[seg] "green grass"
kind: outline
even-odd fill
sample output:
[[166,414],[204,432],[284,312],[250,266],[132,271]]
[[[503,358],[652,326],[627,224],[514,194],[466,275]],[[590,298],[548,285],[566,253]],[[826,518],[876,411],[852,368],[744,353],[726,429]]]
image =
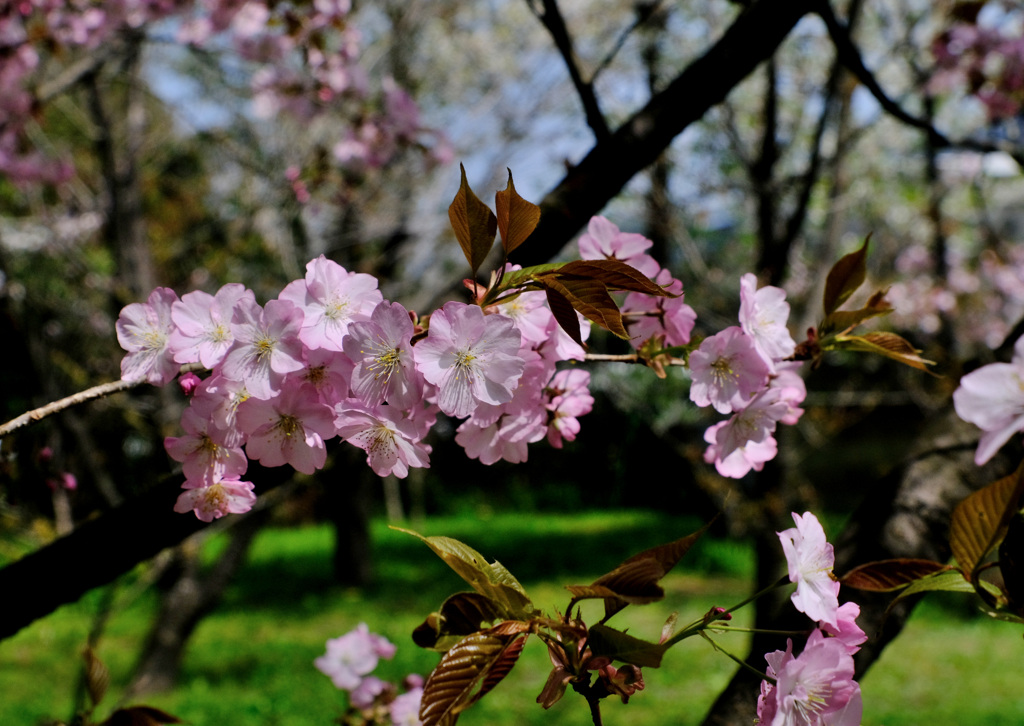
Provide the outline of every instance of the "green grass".
[[[344,708],[345,698],[311,665],[327,641],[364,622],[399,646],[395,660],[381,664],[376,675],[396,682],[409,672],[427,673],[437,657],[410,644],[409,632],[448,595],[463,588],[460,579],[417,539],[374,525],[376,583],[369,588],[347,589],[332,584],[330,567],[331,531],[325,527],[264,531],[256,541],[249,560],[219,608],[202,622],[191,644],[178,689],[145,700],[194,724],[310,726],[331,724]],[[1007,624],[955,617],[939,607],[926,607],[863,682],[866,707],[865,724],[896,726],[916,724],[1024,724],[1020,668],[1024,647],[1019,630]],[[561,585],[588,582],[636,551],[689,533],[700,523],[651,513],[623,512],[560,516],[528,514],[429,520],[423,533],[455,536],[511,569],[541,609],[565,608],[568,598]],[[0,724],[33,726],[70,715],[82,648],[102,596],[97,591],[0,643]],[[664,602],[628,609],[612,622],[643,638],[656,639],[672,609],[686,622],[715,605],[729,606],[743,597],[753,561],[747,548],[732,542],[704,539],[664,581],[669,595]],[[661,669],[646,669],[647,689],[625,706],[609,701],[604,707],[606,724],[696,724],[733,671],[731,662],[698,638],[670,650]],[[570,692],[547,713],[534,702],[551,667],[544,648],[533,639],[509,678],[459,720],[465,724],[589,724],[584,701]],[[127,680],[156,603],[153,594],[134,590],[137,573],[117,585],[117,607],[108,624],[98,653],[110,669],[112,687],[104,707],[112,708]],[[722,644],[738,654],[745,651],[744,635],[723,635]]]

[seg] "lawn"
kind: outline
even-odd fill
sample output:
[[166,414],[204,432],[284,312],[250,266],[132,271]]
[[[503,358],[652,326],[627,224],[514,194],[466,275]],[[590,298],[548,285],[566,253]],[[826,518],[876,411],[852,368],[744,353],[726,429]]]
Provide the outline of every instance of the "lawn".
[[[331,531],[324,526],[262,532],[245,567],[217,611],[203,621],[191,644],[179,689],[147,700],[193,724],[310,726],[331,724],[344,708],[344,696],[311,665],[327,641],[364,622],[399,646],[395,660],[380,665],[378,676],[397,681],[409,672],[427,673],[437,658],[410,643],[409,632],[449,594],[462,588],[460,580],[418,540],[374,524],[377,583],[365,589],[344,589],[332,584],[330,574]],[[892,726],[919,724],[1024,724],[1021,664],[1024,652],[1019,628],[960,614],[939,606],[926,606],[914,618],[907,633],[864,680],[865,723]],[[564,608],[568,599],[561,585],[588,582],[636,551],[686,534],[700,524],[654,513],[620,512],[564,516],[528,514],[430,520],[423,532],[457,537],[511,569],[541,609]],[[35,725],[70,716],[82,647],[103,593],[95,592],[0,643],[0,724]],[[699,639],[683,642],[667,655],[662,669],[645,671],[647,689],[624,706],[610,701],[604,708],[606,724],[696,724],[733,670],[731,662]],[[748,548],[732,543],[706,539],[664,581],[669,595],[664,602],[627,610],[612,622],[641,637],[656,639],[666,618],[675,609],[686,622],[715,605],[729,606],[743,597],[752,562]],[[532,640],[509,678],[459,720],[465,724],[588,724],[586,704],[571,692],[548,713],[534,703],[550,668],[544,647]],[[111,671],[111,691],[105,706],[112,708],[129,674],[155,605],[153,594],[134,588],[138,573],[119,582],[113,595],[117,604],[98,652]],[[721,644],[737,653],[745,651],[742,634],[725,635]]]

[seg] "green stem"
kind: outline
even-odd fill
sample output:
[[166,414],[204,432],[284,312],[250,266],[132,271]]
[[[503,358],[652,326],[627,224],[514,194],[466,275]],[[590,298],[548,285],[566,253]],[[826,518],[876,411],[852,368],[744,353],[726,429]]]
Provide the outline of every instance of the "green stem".
[[775,683],[775,679],[770,677],[765,673],[751,666],[730,651],[720,645],[715,641],[705,632],[701,631],[700,635],[711,644],[715,650],[721,652],[740,666],[758,676],[762,679]]

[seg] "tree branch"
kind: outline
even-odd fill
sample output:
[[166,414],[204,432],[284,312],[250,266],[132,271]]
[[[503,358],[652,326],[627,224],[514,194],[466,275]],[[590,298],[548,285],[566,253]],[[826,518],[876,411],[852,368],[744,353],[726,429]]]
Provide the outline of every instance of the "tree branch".
[[573,48],[572,40],[556,0],[540,0],[542,7],[538,7],[538,0],[528,0],[529,7],[548,31],[565,63],[574,87],[582,102],[587,122],[599,143],[609,137],[610,131],[599,105],[593,86],[593,81],[584,81]]
[[1024,152],[1010,144],[996,144],[967,139],[961,140],[952,140],[937,130],[927,118],[920,118],[909,113],[887,95],[871,72],[865,65],[858,49],[851,39],[848,28],[838,20],[828,0],[819,0],[815,10],[825,22],[838,54],[844,65],[876,99],[884,111],[904,124],[923,131],[935,149],[964,149],[983,153],[994,152],[1002,152],[1011,156],[1020,166],[1024,168]]
[[655,96],[607,139],[595,145],[590,151],[541,202],[541,220],[532,237],[542,244],[526,245],[516,250],[514,262],[527,266],[547,261],[620,191],[631,178],[648,166],[692,123],[700,119],[763,61],[772,55],[800,18],[812,11],[817,0],[756,0],[751,6],[743,11],[718,41],[702,56],[691,63],[662,91]]

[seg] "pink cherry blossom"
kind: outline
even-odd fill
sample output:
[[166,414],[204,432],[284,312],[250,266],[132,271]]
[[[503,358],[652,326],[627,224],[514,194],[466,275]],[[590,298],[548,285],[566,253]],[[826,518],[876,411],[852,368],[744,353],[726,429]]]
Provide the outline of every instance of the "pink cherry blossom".
[[860,722],[861,701],[859,685],[854,681],[854,661],[841,642],[833,638],[822,637],[821,632],[814,630],[799,657],[791,657],[791,641],[786,652],[777,651],[765,657],[770,662],[769,675],[776,677],[776,685],[767,687],[763,685],[758,707],[759,723],[777,726],[858,726]]
[[586,260],[615,259],[625,262],[649,277],[657,275],[660,267],[656,261],[645,252],[653,245],[653,242],[642,235],[634,233],[624,233],[613,223],[603,216],[593,216],[589,222],[587,231],[577,240],[581,259]]
[[682,282],[672,277],[668,270],[662,269],[654,280],[669,292],[680,295],[677,297],[657,297],[641,293],[631,293],[627,295],[621,307],[627,329],[633,338],[631,344],[637,349],[653,336],[662,336],[665,347],[685,345],[690,342],[690,335],[695,325],[696,313],[690,306],[684,303]]
[[239,447],[227,445],[224,434],[213,425],[209,418],[202,416],[193,408],[189,407],[182,412],[181,424],[187,435],[179,437],[167,437],[164,442],[165,448],[173,460],[183,463],[183,472],[187,480],[196,484],[209,485],[220,479],[238,479],[247,469],[248,459]]
[[370,632],[365,623],[360,623],[355,629],[339,637],[327,641],[325,654],[315,659],[314,664],[320,671],[329,676],[337,688],[352,691],[358,687],[363,678],[373,671],[381,658],[388,659],[393,658],[395,651],[395,646],[381,636]]
[[767,388],[755,396],[751,401],[741,408],[716,431],[716,444],[718,448],[716,458],[725,459],[738,449],[752,443],[760,443],[773,434],[779,421],[789,413],[790,409],[789,405],[781,400],[782,389]]
[[195,486],[187,480],[184,486],[186,490],[178,498],[174,508],[175,512],[182,513],[193,511],[200,520],[208,522],[230,513],[240,514],[249,511],[255,503],[256,499],[251,482],[225,479],[204,486]]
[[158,287],[150,294],[146,303],[131,303],[122,310],[115,326],[119,343],[127,352],[121,363],[122,379],[126,381],[147,381],[154,385],[163,385],[175,379],[181,367],[175,360],[168,344],[174,325],[171,314],[172,305],[179,299],[174,291],[164,287]]
[[757,277],[752,273],[747,273],[741,277],[741,303],[739,319],[742,329],[751,337],[758,352],[773,371],[776,362],[792,355],[795,349],[795,343],[787,327],[790,306],[786,300],[786,291],[770,285],[757,290]]
[[979,465],[985,464],[1016,433],[1024,430],[1024,336],[1016,342],[1011,363],[995,363],[984,366],[962,377],[959,386],[953,395],[955,409],[960,418],[979,427],[984,432],[979,442],[974,461]]
[[690,354],[689,362],[692,379],[689,398],[700,407],[711,405],[720,413],[729,413],[737,409],[737,399],[741,405],[767,385],[769,373],[768,366],[757,352],[752,339],[741,328],[733,326],[705,339],[698,348]]
[[416,366],[427,381],[438,387],[438,406],[447,415],[459,418],[470,415],[479,403],[500,404],[510,401],[524,369],[524,361],[518,354],[522,337],[510,318],[499,314],[485,315],[478,306],[451,301],[431,316],[428,336],[414,347]]
[[350,384],[354,395],[370,406],[385,402],[401,408],[409,407],[423,398],[423,378],[414,365],[411,342],[414,326],[408,312],[401,304],[383,301],[374,308],[369,321],[350,323],[343,347],[346,354],[355,364]]
[[578,417],[588,413],[593,409],[594,399],[589,391],[590,373],[582,369],[572,368],[557,372],[547,386],[546,392],[550,399],[546,405],[549,412],[548,421],[548,443],[555,448],[562,448],[562,441],[574,441],[581,428]]
[[290,301],[305,314],[300,336],[303,343],[310,348],[326,348],[338,351],[343,351],[343,339],[351,322],[368,319],[373,310],[382,300],[377,279],[365,273],[353,273],[322,255],[307,264],[305,279],[289,283],[280,294],[279,299]]
[[286,374],[303,368],[303,348],[298,336],[303,319],[302,312],[289,302],[272,300],[262,309],[253,300],[243,297],[235,307],[231,328],[235,339],[220,368],[223,375],[234,380],[244,382],[249,393],[253,397],[266,400],[278,394]]
[[823,630],[834,637],[846,647],[848,652],[852,655],[859,651],[861,646],[867,639],[867,635],[856,622],[856,618],[860,615],[860,606],[853,602],[846,602],[839,607],[837,613],[837,623],[836,628],[828,624],[823,624]]
[[411,690],[395,698],[389,706],[389,716],[393,726],[421,726],[419,715],[423,693],[423,687],[410,689]]
[[704,460],[708,463],[714,463],[716,469],[720,475],[731,478],[741,478],[753,470],[758,471],[762,470],[765,463],[775,458],[778,452],[777,442],[771,435],[767,436],[760,442],[749,441],[745,444],[735,449],[726,456],[722,456],[717,442],[718,432],[727,425],[728,421],[722,421],[710,427],[705,431],[704,438],[709,445],[704,454]]
[[796,527],[778,533],[787,561],[790,581],[798,585],[791,598],[794,606],[814,620],[821,622],[829,627],[838,629],[838,595],[840,584],[833,574],[834,554],[832,545],[827,542],[822,526],[813,513],[808,512],[802,515],[792,514]]
[[221,362],[233,343],[231,324],[235,305],[245,296],[251,304],[255,304],[255,295],[239,283],[230,283],[223,286],[214,296],[201,291],[195,291],[186,294],[172,305],[171,315],[176,327],[170,338],[170,345],[174,352],[175,360],[180,363],[199,362],[210,370]]
[[422,443],[415,423],[404,418],[399,409],[388,405],[370,407],[354,399],[338,404],[336,411],[335,425],[339,437],[367,452],[367,461],[372,470],[380,476],[394,475],[399,478],[406,478],[410,467],[428,468],[430,447]]
[[303,384],[285,387],[278,396],[269,400],[251,398],[239,405],[237,415],[238,427],[247,434],[246,452],[249,458],[256,460],[269,467],[288,464],[302,473],[311,474],[324,465],[326,457],[325,440],[334,436],[333,411],[319,400],[319,396],[314,386]]

